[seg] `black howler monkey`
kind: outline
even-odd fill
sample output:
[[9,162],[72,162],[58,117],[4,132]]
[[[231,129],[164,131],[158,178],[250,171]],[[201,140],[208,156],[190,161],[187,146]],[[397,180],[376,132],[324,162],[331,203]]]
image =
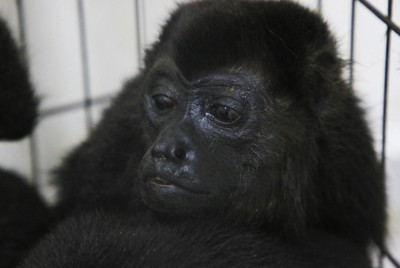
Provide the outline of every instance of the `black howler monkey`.
[[176,267],[369,267],[368,248],[372,241],[380,246],[384,245],[385,207],[384,181],[372,145],[371,138],[356,97],[342,77],[343,62],[337,55],[335,40],[319,15],[294,3],[286,1],[214,1],[206,0],[183,4],[172,14],[159,39],[146,54],[144,69],[127,84],[90,137],[69,156],[58,172],[57,181],[60,187],[59,217],[68,218],[33,251],[22,267]]

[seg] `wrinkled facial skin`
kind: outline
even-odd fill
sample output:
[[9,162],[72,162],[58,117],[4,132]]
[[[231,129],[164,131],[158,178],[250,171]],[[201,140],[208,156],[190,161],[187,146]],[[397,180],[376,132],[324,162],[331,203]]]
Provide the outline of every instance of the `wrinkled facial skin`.
[[247,175],[245,170],[250,164],[243,156],[253,138],[254,129],[256,125],[257,118],[255,110],[258,105],[252,78],[244,75],[227,73],[204,75],[192,81],[187,81],[176,68],[170,68],[175,65],[167,60],[160,60],[148,74],[145,84],[144,97],[144,108],[148,123],[146,130],[149,142],[149,147],[142,160],[139,173],[141,180],[141,197],[145,204],[156,211],[178,213],[185,213],[214,210],[218,210],[230,205],[232,196],[237,192],[239,183]]

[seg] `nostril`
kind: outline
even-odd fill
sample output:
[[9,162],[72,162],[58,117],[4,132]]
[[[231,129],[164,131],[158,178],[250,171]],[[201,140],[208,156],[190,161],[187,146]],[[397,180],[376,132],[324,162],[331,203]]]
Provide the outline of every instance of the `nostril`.
[[155,158],[166,158],[170,160],[174,160],[182,161],[186,159],[187,155],[187,154],[186,150],[179,146],[169,146],[160,143],[160,144],[155,145],[151,150],[151,156]]
[[152,147],[154,148],[151,149],[151,153],[152,157],[159,158],[163,157],[164,155],[165,157],[166,148],[165,146],[161,144],[158,144]]
[[175,149],[173,153],[176,158],[180,160],[184,160],[186,157],[186,151],[184,149],[178,148],[179,149]]

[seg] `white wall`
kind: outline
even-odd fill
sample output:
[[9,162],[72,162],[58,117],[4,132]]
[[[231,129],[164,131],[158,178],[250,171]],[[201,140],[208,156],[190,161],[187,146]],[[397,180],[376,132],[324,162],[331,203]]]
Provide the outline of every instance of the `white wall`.
[[[84,23],[86,28],[85,43],[82,43],[78,4],[76,0],[31,0],[24,2],[23,14],[25,19],[27,52],[31,71],[31,78],[41,98],[41,110],[44,111],[71,103],[79,102],[84,96],[85,86],[95,98],[114,94],[126,79],[136,73],[140,65],[143,49],[149,46],[157,36],[160,26],[175,6],[175,0],[117,0],[83,0]],[[355,51],[355,88],[362,100],[375,137],[377,152],[381,150],[381,128],[386,30],[385,26],[362,5],[357,4]],[[51,198],[54,192],[48,185],[51,170],[61,162],[64,155],[75,145],[84,139],[88,132],[84,108],[42,118],[33,137],[35,147],[34,158],[39,167],[37,174],[40,179],[39,184],[47,198]],[[388,241],[395,255],[400,259],[400,36],[393,34],[392,38],[387,129],[387,179],[390,222]],[[343,58],[348,59],[350,48],[350,17],[351,0],[323,0],[322,5],[322,12],[336,34]],[[32,177],[31,144],[29,138],[15,143],[0,143],[0,166],[17,170],[27,177]],[[17,11],[14,0],[0,0],[0,15],[8,21],[17,39],[20,39]],[[400,0],[394,0],[394,21],[400,25]],[[106,103],[92,107],[91,114],[97,121]],[[386,0],[370,0],[382,13],[386,14]],[[312,8],[317,8],[319,0],[299,0]],[[87,52],[87,66],[82,61],[82,51],[83,45]]]

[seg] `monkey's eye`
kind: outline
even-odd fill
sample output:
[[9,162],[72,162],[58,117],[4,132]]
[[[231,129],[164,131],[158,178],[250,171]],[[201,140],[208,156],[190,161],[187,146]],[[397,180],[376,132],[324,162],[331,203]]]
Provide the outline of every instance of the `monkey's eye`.
[[218,105],[215,105],[211,106],[210,110],[210,114],[214,116],[215,118],[224,123],[232,123],[239,119],[240,115],[237,111],[232,108],[222,105],[216,104]]
[[158,95],[154,95],[153,97],[153,101],[156,108],[160,111],[166,111],[171,109],[174,108],[175,104],[175,101],[171,98],[165,95],[160,94]]

